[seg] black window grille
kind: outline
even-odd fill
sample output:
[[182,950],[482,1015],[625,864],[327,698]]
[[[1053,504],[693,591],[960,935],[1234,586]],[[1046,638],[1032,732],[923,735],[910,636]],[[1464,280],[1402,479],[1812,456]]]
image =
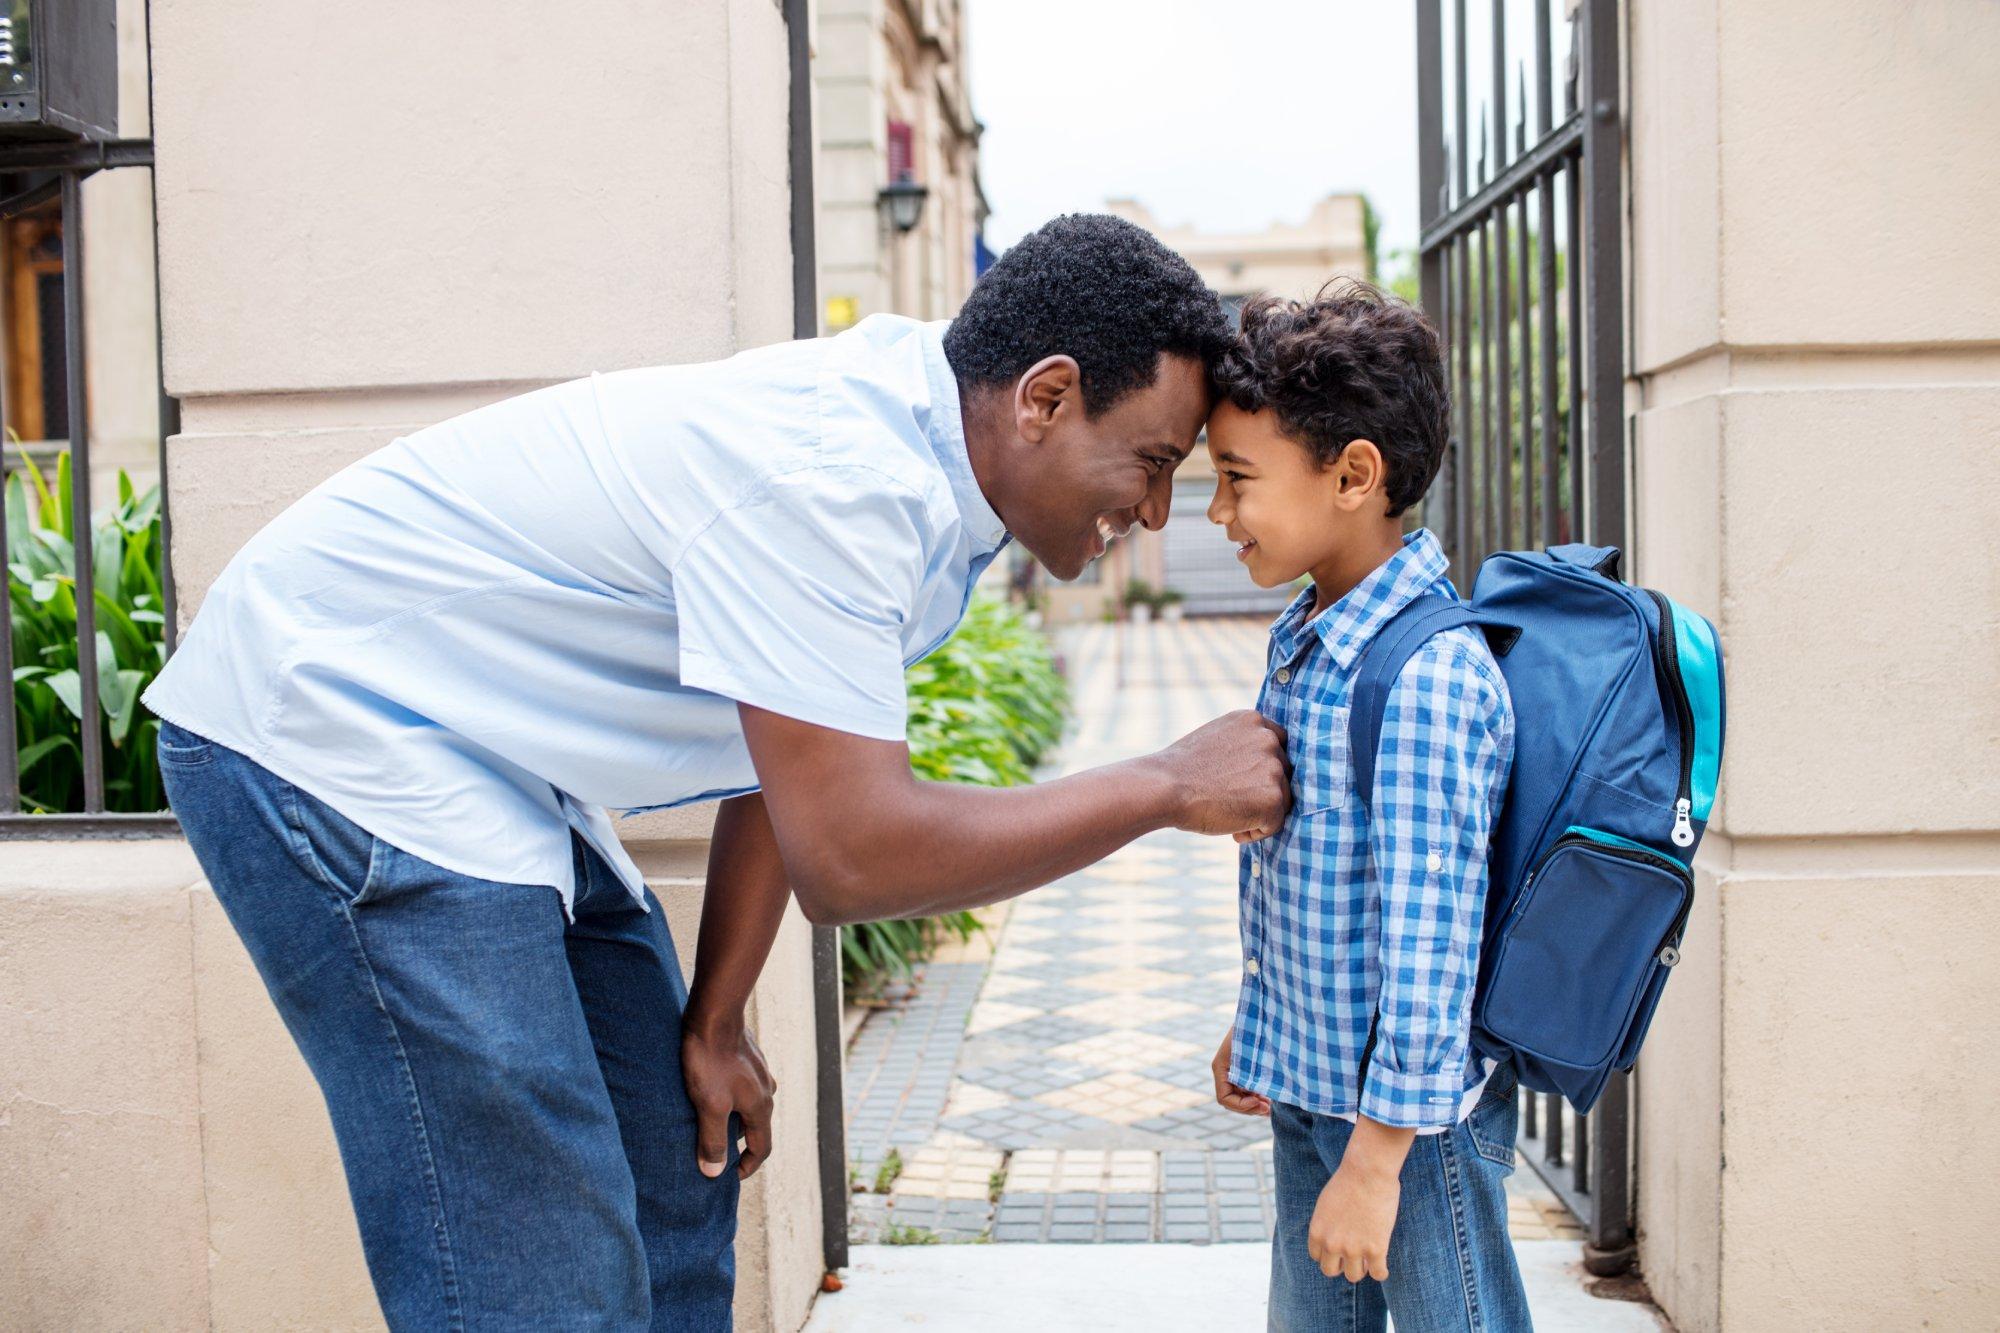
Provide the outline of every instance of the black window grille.
[[[97,594],[106,579],[117,577],[124,550],[95,539],[108,497],[94,494],[85,328],[83,181],[97,172],[152,169],[152,147],[149,141],[58,142],[0,138],[0,220],[54,204],[60,219],[61,270],[34,277],[38,311],[32,335],[39,346],[40,380],[26,388],[41,395],[41,435],[69,455],[67,496],[57,475],[43,476],[57,504],[68,503],[75,542],[69,543],[68,568],[30,584],[10,567],[8,596],[0,599],[0,663],[15,691],[9,706],[0,710],[0,837],[163,836],[178,831],[158,792],[149,747],[125,751],[144,710],[124,699],[135,692],[130,673],[122,671],[118,645]],[[139,609],[162,643],[154,652],[172,652],[176,612],[169,564],[165,440],[177,426],[177,405],[162,392],[159,404],[160,594]],[[61,682],[56,691],[78,719],[74,737],[57,745],[34,743],[23,749],[23,677]],[[74,605],[74,641],[51,644],[33,637],[15,614],[16,598],[69,597]],[[58,750],[76,767],[76,780],[58,801],[24,801],[24,763],[47,764]],[[118,746],[126,776],[107,776],[107,746]],[[21,408],[0,396],[0,426],[11,428]],[[10,551],[9,514],[0,505],[0,551]],[[8,472],[34,465],[23,450],[8,457]],[[154,311],[158,335],[157,251],[155,246]],[[54,653],[65,665],[52,673],[45,664]]]

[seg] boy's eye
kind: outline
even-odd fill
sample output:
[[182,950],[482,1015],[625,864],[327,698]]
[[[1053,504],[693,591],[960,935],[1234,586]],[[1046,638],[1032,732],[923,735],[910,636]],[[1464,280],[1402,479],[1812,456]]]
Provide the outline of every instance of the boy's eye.
[[1223,475],[1231,481],[1232,485],[1239,484],[1245,479],[1244,474],[1235,471],[1225,470]]

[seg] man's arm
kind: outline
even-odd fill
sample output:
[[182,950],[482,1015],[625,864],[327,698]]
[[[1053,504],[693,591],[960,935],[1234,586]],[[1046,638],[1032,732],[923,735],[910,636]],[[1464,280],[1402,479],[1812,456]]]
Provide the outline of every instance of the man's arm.
[[770,950],[789,898],[785,870],[761,795],[752,794],[723,801],[713,831],[694,977],[683,1022],[682,1061],[684,1079],[698,1119],[698,1161],[703,1174],[719,1177],[728,1159],[730,1114],[740,1116],[746,1146],[737,1166],[739,1177],[750,1177],[771,1151],[770,1124],[775,1088],[758,1046],[745,1027],[745,1007]]
[[1215,835],[1275,832],[1290,805],[1281,731],[1253,712],[1235,712],[1210,723],[1162,752],[1029,787],[996,789],[921,781],[911,772],[906,744],[859,737],[741,704],[743,727],[791,883],[807,916],[820,925],[933,914],[1000,901],[1089,865],[1143,834],[1169,826]]

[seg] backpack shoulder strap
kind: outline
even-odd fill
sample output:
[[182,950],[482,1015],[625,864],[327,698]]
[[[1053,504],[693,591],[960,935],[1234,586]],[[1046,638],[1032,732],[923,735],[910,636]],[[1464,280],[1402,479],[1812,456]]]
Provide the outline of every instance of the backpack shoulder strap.
[[1410,659],[1435,635],[1456,628],[1476,626],[1485,631],[1495,655],[1505,655],[1520,635],[1520,626],[1484,615],[1468,603],[1432,596],[1418,596],[1402,609],[1362,648],[1350,694],[1350,743],[1357,790],[1363,809],[1372,812],[1372,794],[1383,716],[1391,690]]

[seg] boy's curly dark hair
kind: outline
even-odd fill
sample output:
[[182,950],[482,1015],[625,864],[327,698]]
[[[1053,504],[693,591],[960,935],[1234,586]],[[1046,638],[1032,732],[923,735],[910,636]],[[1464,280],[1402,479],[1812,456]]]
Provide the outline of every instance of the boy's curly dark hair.
[[1043,357],[1064,353],[1076,359],[1082,372],[1080,386],[1085,413],[1095,416],[1127,393],[1153,384],[1162,352],[1197,358],[1209,374],[1230,344],[1232,334],[1217,297],[1184,259],[1141,227],[1107,214],[1069,214],[1055,218],[1011,246],[978,282],[944,336],[944,351],[960,383],[969,386],[1010,385]]
[[1375,442],[1385,458],[1388,514],[1398,515],[1423,498],[1439,470],[1449,434],[1449,398],[1440,339],[1430,322],[1410,304],[1357,279],[1334,279],[1307,303],[1264,296],[1243,308],[1240,336],[1214,374],[1219,392],[1246,412],[1270,407],[1282,432],[1312,452],[1322,466],[1331,465],[1353,439]]

